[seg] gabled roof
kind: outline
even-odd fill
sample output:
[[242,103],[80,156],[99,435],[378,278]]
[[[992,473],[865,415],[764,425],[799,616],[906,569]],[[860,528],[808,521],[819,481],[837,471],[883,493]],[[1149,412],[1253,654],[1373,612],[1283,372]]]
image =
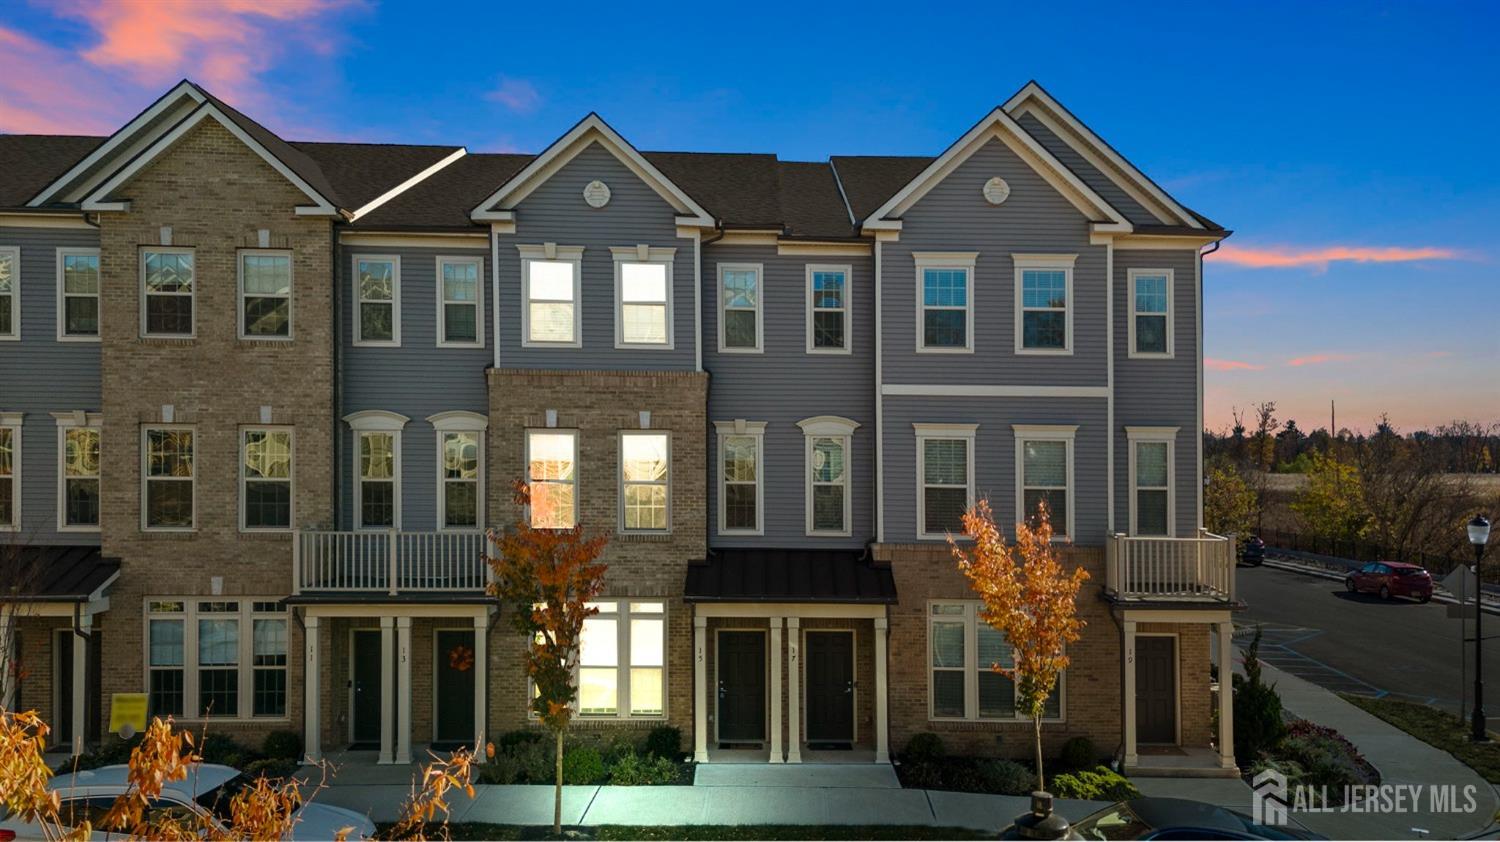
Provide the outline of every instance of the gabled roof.
[[784,224],[783,236],[794,239],[833,240],[858,238],[858,229],[841,194],[833,167],[829,163],[779,162],[779,175],[781,216]]
[[372,211],[353,220],[353,229],[474,231],[477,224],[470,217],[471,210],[493,191],[494,185],[504,182],[535,158],[528,154],[472,153],[466,155]]
[[727,226],[737,228],[780,228],[782,221],[777,179],[777,159],[775,155],[756,153],[711,153],[656,151],[641,154]]
[[463,157],[466,153],[464,147],[447,146],[315,142],[291,142],[292,146],[307,154],[326,176],[331,186],[351,210],[355,218],[368,214],[412,186]]
[[0,207],[9,208],[20,207],[58,176],[100,146],[107,138],[91,136],[20,135],[0,135]]
[[930,156],[832,156],[831,162],[856,223],[868,217],[932,163],[934,159]]

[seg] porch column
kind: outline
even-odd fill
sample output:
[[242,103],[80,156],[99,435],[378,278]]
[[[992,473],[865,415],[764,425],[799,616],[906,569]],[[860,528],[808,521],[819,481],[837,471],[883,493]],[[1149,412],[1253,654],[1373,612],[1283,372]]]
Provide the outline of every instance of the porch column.
[[1233,648],[1232,644],[1233,622],[1226,620],[1217,624],[1218,643],[1219,687],[1219,756],[1221,768],[1230,769],[1235,768],[1234,750],[1232,686],[1233,666]]
[[706,616],[694,615],[694,760],[698,763],[708,763],[708,720],[706,646]]
[[319,638],[320,617],[307,615],[304,620],[304,674],[303,678],[304,694],[304,763],[314,764],[321,761],[320,736],[320,711],[321,697],[320,693]]
[[888,697],[887,655],[888,619],[884,617],[874,618],[875,724],[875,763],[889,763],[888,732]]
[[380,746],[377,764],[393,764],[393,703],[395,694],[393,665],[394,659],[394,637],[393,633],[395,618],[391,616],[382,616],[380,621],[381,658],[380,689]]
[[396,617],[397,680],[397,690],[395,694],[396,710],[396,740],[395,763],[408,765],[411,761],[411,632],[411,616]]
[[780,763],[784,761],[782,741],[782,637],[783,617],[770,617],[770,697],[769,702],[770,724],[770,744],[769,763]]
[[1124,628],[1123,655],[1123,699],[1124,763],[1128,768],[1137,764],[1136,706],[1135,651],[1137,623],[1127,619],[1123,624]]
[[16,623],[14,606],[8,610],[0,605],[0,643],[6,650],[0,657],[0,707],[10,711],[13,707],[13,697],[14,683],[11,676],[18,661],[18,650],[15,633]]
[[487,741],[486,712],[486,696],[488,684],[487,671],[487,641],[488,617],[486,612],[474,617],[474,641],[475,687],[474,695],[475,745],[474,761],[482,764],[485,760],[485,746]]
[[787,763],[801,763],[801,743],[800,704],[801,688],[800,639],[800,618],[796,617],[787,617],[788,635],[788,741]]
[[78,619],[79,628],[83,636],[74,634],[71,640],[73,654],[71,659],[72,673],[72,753],[75,757],[81,755],[85,749],[86,736],[87,666],[89,644],[92,631],[92,615],[83,612]]

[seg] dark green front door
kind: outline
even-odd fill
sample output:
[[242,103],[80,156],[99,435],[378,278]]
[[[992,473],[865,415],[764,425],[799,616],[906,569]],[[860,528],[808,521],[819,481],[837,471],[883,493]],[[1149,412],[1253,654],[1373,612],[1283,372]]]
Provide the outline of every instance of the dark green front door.
[[808,742],[848,743],[854,740],[854,700],[853,633],[841,631],[808,631],[806,635],[807,737]]
[[451,750],[460,745],[473,744],[476,732],[474,715],[475,709],[474,698],[477,667],[474,660],[474,632],[470,630],[438,630],[436,634],[437,647],[435,684],[436,689],[435,742],[440,750]]
[[352,636],[352,671],[350,684],[352,697],[352,718],[351,735],[355,747],[364,748],[377,747],[381,740],[381,676],[383,667],[381,653],[381,632],[377,630],[355,630]]
[[1142,743],[1175,744],[1177,740],[1176,705],[1176,638],[1165,636],[1139,636],[1135,643],[1136,665],[1136,714],[1137,742]]
[[718,635],[718,738],[720,743],[762,742],[765,738],[766,688],[766,650],[765,633],[758,631],[720,631]]
[[55,632],[56,662],[55,680],[56,692],[56,705],[54,709],[53,722],[55,735],[53,741],[57,746],[63,746],[71,743],[73,731],[73,701],[75,689],[73,685],[73,660],[75,649],[74,643],[75,635],[71,629],[62,629]]

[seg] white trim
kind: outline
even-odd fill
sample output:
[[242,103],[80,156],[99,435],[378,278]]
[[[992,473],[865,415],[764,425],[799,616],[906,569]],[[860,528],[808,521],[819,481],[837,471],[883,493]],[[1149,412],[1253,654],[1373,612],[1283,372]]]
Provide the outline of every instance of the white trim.
[[[1176,494],[1175,443],[1180,427],[1152,427],[1126,426],[1128,452],[1129,534],[1133,536],[1142,535],[1138,526],[1138,502],[1137,445],[1143,443],[1159,443],[1166,445],[1166,532],[1160,537],[1174,537],[1178,534],[1176,527]],[[1156,487],[1149,490],[1163,490]]]
[[[530,244],[516,244],[521,262],[521,347],[526,348],[581,348],[583,344],[581,315],[582,311],[581,263],[584,246],[562,246],[552,243],[538,245]],[[570,341],[533,340],[530,331],[530,276],[531,264],[536,261],[571,264],[573,335]],[[545,302],[558,303],[570,303],[552,299],[541,299]]]
[[[1076,515],[1075,494],[1076,490],[1075,473],[1075,439],[1078,425],[1029,425],[1013,424],[1011,428],[1015,439],[1015,511],[1017,523],[1026,522],[1028,517],[1025,504],[1024,493],[1026,488],[1024,476],[1024,446],[1026,441],[1060,441],[1065,443],[1066,481],[1065,497],[1067,510],[1064,536],[1054,533],[1054,542],[1072,541],[1076,533],[1075,525]],[[1037,488],[1056,490],[1045,486],[1033,486]]]
[[489,235],[484,233],[432,232],[405,232],[389,233],[362,230],[350,231],[339,229],[338,238],[340,245],[380,248],[489,248]]
[[[196,424],[167,423],[155,424],[143,424],[140,429],[140,529],[144,532],[196,532],[199,509],[197,503],[197,480],[198,472]],[[151,431],[186,431],[192,434],[191,476],[186,478],[192,488],[192,520],[190,526],[180,527],[149,526],[149,483],[153,481],[162,482],[181,482],[181,477],[150,477],[149,472],[149,436]]]
[[[717,315],[718,353],[758,354],[763,352],[764,344],[765,279],[764,274],[764,265],[760,263],[719,263],[716,270],[718,278],[717,291]],[[728,347],[725,343],[725,314],[728,309],[726,305],[724,278],[726,271],[751,272],[755,274],[755,292],[756,340],[753,347]],[[741,311],[747,308],[734,308]]]
[[[55,251],[56,298],[56,342],[72,342],[99,343],[102,330],[102,265],[99,258],[100,252],[97,247],[58,247]],[[95,261],[98,286],[92,297],[86,294],[67,293],[65,285],[65,263],[66,257],[93,257]],[[100,322],[94,334],[69,334],[66,329],[66,298],[94,298],[96,306],[96,322]],[[19,309],[15,312],[19,317]]]
[[872,254],[872,244],[868,242],[816,242],[795,240],[791,241],[778,239],[776,243],[778,256],[822,257],[826,258],[837,257],[866,257]]
[[[852,264],[826,264],[808,263],[805,268],[806,352],[810,354],[833,354],[852,355],[853,337],[853,319],[852,296],[853,277]],[[814,314],[819,310],[843,313],[843,343],[841,347],[823,348],[814,347]],[[842,308],[815,308],[816,298],[813,283],[815,273],[842,273]]]
[[886,384],[881,387],[881,395],[888,396],[982,397],[1045,397],[1068,398],[1108,398],[1108,387],[1088,386],[1047,386],[980,384]]
[[[915,352],[921,354],[971,354],[975,351],[974,328],[976,269],[978,252],[912,252],[915,266],[915,309],[916,313],[915,336]],[[924,274],[927,269],[961,269],[965,271],[965,343],[962,347],[930,346],[925,345],[925,314],[928,307],[925,303],[924,286]],[[960,308],[949,306],[933,306],[935,310],[955,310]]]
[[[672,436],[668,430],[646,429],[620,430],[617,434],[618,469],[617,474],[619,504],[618,509],[618,533],[624,535],[663,535],[672,533],[672,517],[673,513],[672,496],[673,475]],[[633,481],[631,485],[661,485],[665,490],[665,508],[666,526],[660,529],[650,528],[631,528],[626,526],[626,502],[625,457],[624,452],[625,440],[631,437],[658,437],[664,440],[666,445],[666,475],[662,481]]]
[[12,487],[12,523],[0,523],[0,532],[20,532],[22,518],[22,412],[0,412],[0,429],[11,431],[12,443],[11,465],[12,473],[9,479]]
[[[255,611],[256,604],[278,604],[279,597],[261,595],[165,596],[152,594],[142,598],[142,689],[149,696],[152,670],[157,669],[182,672],[183,709],[177,721],[196,722],[275,723],[290,721],[294,689],[290,669],[295,656],[292,644],[293,623],[290,611],[283,607],[276,612]],[[201,672],[205,669],[226,670],[223,666],[202,667],[198,649],[200,620],[227,620],[232,618],[237,624],[238,649],[234,668],[239,675],[236,704],[239,710],[235,716],[202,716],[199,706]],[[286,677],[283,693],[284,712],[280,715],[254,716],[254,623],[257,619],[283,621],[286,626],[286,663],[280,666],[265,666],[258,669],[280,669]],[[150,624],[153,619],[182,622],[182,665],[153,668],[150,658]],[[201,602],[237,604],[234,612],[199,612]],[[183,610],[152,612],[152,604],[180,602]]]
[[875,526],[875,540],[883,544],[885,536],[884,453],[884,413],[882,293],[882,241],[877,238],[873,246],[874,256],[874,377],[876,386],[875,405],[875,440],[874,444],[875,466],[874,510]]
[[[578,527],[582,521],[581,444],[581,430],[574,428],[538,428],[530,427],[523,430],[523,475],[528,486],[533,486],[538,481],[531,476],[530,446],[532,435],[554,435],[570,437],[572,445],[572,461],[573,475],[571,480],[552,479],[540,480],[540,482],[556,485],[571,485],[573,489],[573,515],[571,523],[560,527],[539,527],[532,523],[532,528],[561,529],[569,529]],[[531,519],[531,511],[528,505],[526,515],[529,524]]]
[[[1019,355],[1037,355],[1070,356],[1073,352],[1075,297],[1074,299],[1074,268],[1077,254],[1011,254],[1014,272],[1014,352]],[[1024,347],[1024,315],[1026,311],[1055,312],[1056,307],[1025,307],[1024,302],[1024,274],[1028,271],[1063,271],[1065,278],[1065,300],[1063,309],[1065,317],[1064,344],[1062,348],[1044,347]]]
[[[488,420],[486,416],[468,411],[450,411],[427,416],[435,431],[437,499],[437,511],[435,525],[437,531],[468,531],[485,528],[486,460],[486,435]],[[445,451],[447,435],[468,434],[474,436],[476,445],[476,476],[474,480],[476,499],[476,523],[468,526],[447,526],[446,521],[446,486],[450,481],[446,476]],[[469,482],[461,479],[452,482]]]
[[694,229],[692,233],[693,247],[693,318],[694,340],[694,370],[698,372],[703,371],[703,343],[702,318],[703,314],[702,297],[702,239],[700,230]]
[[[670,599],[663,597],[634,597],[620,596],[599,598],[590,604],[596,605],[610,603],[615,606],[613,610],[593,616],[614,620],[616,624],[616,660],[615,667],[617,675],[615,709],[613,714],[604,713],[584,714],[579,704],[576,716],[579,721],[608,722],[613,720],[630,721],[664,721],[670,713],[669,653]],[[661,650],[662,662],[659,666],[643,665],[639,669],[660,669],[662,712],[634,714],[631,710],[631,671],[637,668],[631,658],[632,623],[634,619],[659,620],[661,624]],[[653,603],[661,605],[661,612],[632,612],[632,604]],[[579,670],[583,668],[581,651],[574,671],[576,683]]]
[[[1202,477],[1204,468],[1203,439],[1201,432],[1204,428],[1204,348],[1203,344],[1204,332],[1203,299],[1203,256],[1201,251],[1197,253],[1196,276],[1194,280],[1194,312],[1196,331],[1196,345],[1193,352],[1196,363],[1195,367],[1196,381],[1196,432],[1194,436],[1196,463],[1194,477]],[[1196,508],[1196,518],[1194,528],[1202,528],[1204,524],[1204,484],[1198,480],[1195,484]]]
[[21,249],[17,246],[0,247],[0,255],[10,255],[13,274],[11,292],[6,295],[11,298],[11,330],[4,332],[0,332],[0,341],[19,341],[21,337],[21,323],[22,319],[21,296],[22,277],[21,272]]
[[[766,423],[739,419],[732,421],[713,421],[717,436],[717,462],[714,470],[717,486],[717,534],[721,536],[758,536],[764,534],[764,495],[766,478],[764,474],[765,455],[764,438]],[[756,526],[752,529],[741,528],[729,529],[726,525],[726,479],[724,471],[725,455],[725,439],[731,436],[749,436],[756,440],[755,468],[756,504]]]
[[[804,434],[804,497],[805,535],[809,537],[849,537],[852,533],[853,460],[852,437],[860,424],[850,419],[838,416],[823,415],[808,418],[797,422]],[[844,469],[841,483],[816,483],[813,477],[813,457],[815,441],[821,438],[837,440],[843,451]],[[819,485],[841,485],[843,490],[842,529],[832,530],[815,528],[814,489]]]
[[1204,246],[1223,240],[1229,235],[1225,233],[1214,234],[1205,232],[1201,235],[1168,235],[1146,234],[1115,235],[1100,233],[1091,234],[1091,244],[1099,245],[1112,241],[1117,249],[1124,251],[1155,250],[1189,250],[1196,251]]
[[[196,338],[196,294],[199,284],[195,249],[191,247],[143,245],[137,249],[139,310],[139,337],[146,338],[191,339]],[[148,301],[149,295],[169,297],[184,297],[182,293],[147,293],[146,256],[149,254],[163,255],[167,254],[188,255],[190,259],[191,269],[190,290],[185,296],[189,298],[191,307],[190,328],[189,333],[154,333],[148,330]]]
[[1114,241],[1104,243],[1106,259],[1106,387],[1107,391],[1106,412],[1106,428],[1108,432],[1106,439],[1106,522],[1108,535],[1114,535],[1117,516],[1115,479],[1117,467],[1115,461],[1116,432],[1114,423],[1115,397],[1114,393],[1116,349],[1114,343],[1115,336],[1113,291],[1115,282],[1114,267]]
[[[240,531],[250,533],[286,533],[296,528],[296,442],[295,427],[288,425],[276,425],[264,424],[240,426],[238,434],[238,481],[239,489],[238,522]],[[288,475],[284,481],[288,487],[289,503],[287,527],[251,527],[247,525],[248,484],[250,480],[245,471],[245,452],[247,435],[252,432],[285,433],[288,437],[288,450],[289,454]],[[279,483],[283,480],[261,478],[255,482]]]
[[[353,436],[353,451],[351,459],[353,524],[355,529],[379,529],[400,530],[401,524],[403,487],[402,474],[402,430],[409,420],[406,416],[383,410],[364,410],[347,415],[342,419],[350,426]],[[360,444],[362,435],[376,433],[392,435],[392,468],[393,500],[392,523],[388,525],[365,526],[362,521],[362,485],[364,481],[361,471]],[[370,480],[374,482],[383,482],[386,480]]]
[[[651,350],[675,350],[675,270],[674,261],[676,248],[640,245],[632,247],[612,247],[614,279],[614,347],[618,350],[628,349]],[[626,341],[623,336],[624,327],[623,316],[623,269],[626,264],[640,264],[659,265],[664,268],[664,298],[665,342]]]
[[[68,433],[74,430],[90,431],[100,438],[102,460],[102,414],[97,412],[81,412],[57,412],[51,413],[57,424],[57,445],[56,474],[57,500],[56,519],[58,532],[83,533],[97,533],[101,530],[99,524],[67,524],[66,438]],[[102,461],[99,472],[92,477],[78,477],[83,480],[93,479],[99,483],[102,504]]]
[[[966,442],[966,510],[975,504],[975,450],[978,424],[912,423],[915,433],[917,505],[914,531],[918,540],[947,540],[949,533],[939,534],[926,532],[925,495],[927,484],[925,480],[925,442],[929,440],[962,440]],[[955,535],[956,539],[962,540],[963,536]]]
[[[243,340],[288,342],[295,338],[294,314],[296,285],[293,253],[290,249],[250,248],[236,250],[237,292],[236,332],[238,338]],[[245,315],[246,295],[244,281],[244,259],[249,255],[284,256],[287,260],[289,283],[286,298],[288,310],[287,335],[250,335],[245,332]],[[274,298],[279,296],[255,296],[259,297]],[[196,265],[195,267],[195,292],[196,290]]]
[[[1173,269],[1162,269],[1131,268],[1127,270],[1128,323],[1127,328],[1128,343],[1127,348],[1127,359],[1171,359],[1175,357],[1175,308],[1173,300],[1175,286]],[[1136,310],[1136,281],[1140,276],[1151,277],[1166,277],[1165,352],[1146,352],[1138,351],[1136,343],[1136,327],[1137,317],[1141,315],[1164,315],[1155,313],[1141,313]]]
[[[435,342],[437,348],[483,348],[485,343],[484,282],[485,278],[483,257],[475,255],[466,256],[440,255],[435,257],[435,283],[437,303],[437,318]],[[443,274],[444,266],[449,265],[475,265],[475,297],[473,302],[456,301],[451,303],[475,307],[475,339],[471,341],[450,341],[446,339],[446,306],[451,302],[447,299]]]
[[71,212],[61,211],[50,213],[10,212],[0,211],[0,227],[12,228],[60,229],[96,231],[98,226],[89,224],[81,212]]
[[1107,162],[1090,146],[1073,142],[1071,130],[1060,125],[1048,111],[1025,104],[1011,113],[1019,121],[1025,115],[1032,115],[1047,129],[1072,148],[1088,163],[1110,180],[1161,224],[1172,225],[1178,224],[1179,220],[1164,212],[1162,204],[1145,193],[1132,181],[1115,177],[1116,168]]
[[[980,667],[978,648],[978,629],[986,623],[978,616],[982,604],[976,600],[954,599],[931,599],[924,604],[926,656],[927,720],[933,722],[1022,723],[1031,721],[1020,709],[1019,684],[1012,680],[1016,711],[1013,717],[980,717],[978,678],[981,670],[989,671],[989,667]],[[962,671],[964,678],[964,715],[960,717],[935,715],[935,684],[933,680],[936,669],[933,660],[932,627],[938,623],[964,626],[964,662],[961,668],[943,667],[946,671]],[[1057,698],[1059,717],[1043,717],[1042,723],[1063,723],[1067,721],[1066,675],[1068,671],[1064,669],[1060,674],[1053,695]],[[933,608],[937,605],[962,607],[962,614],[934,615]],[[1008,640],[1004,640],[1006,647],[1013,650]]]
[[349,217],[349,222],[354,222],[437,172],[465,155],[468,151],[463,146],[402,182],[398,184],[351,213]]
[[491,320],[493,336],[493,367],[498,369],[501,364],[501,338],[499,305],[500,297],[499,251],[500,247],[499,236],[502,223],[491,223],[487,238],[487,243],[490,257],[491,307],[493,311]]
[[[351,302],[354,309],[352,343],[354,347],[401,347],[401,256],[396,254],[356,254],[351,255],[351,277],[352,289]],[[361,293],[359,266],[361,261],[372,263],[388,262],[392,267],[392,294],[389,302],[392,309],[392,335],[390,340],[366,340],[362,338],[362,306],[364,302]],[[371,304],[385,303],[379,299],[371,299]]]

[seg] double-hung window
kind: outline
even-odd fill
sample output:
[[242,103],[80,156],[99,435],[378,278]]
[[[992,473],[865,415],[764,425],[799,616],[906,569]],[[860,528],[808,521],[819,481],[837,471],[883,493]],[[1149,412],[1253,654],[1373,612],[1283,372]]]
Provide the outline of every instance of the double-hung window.
[[670,501],[670,437],[666,432],[644,431],[626,431],[620,433],[621,492],[621,531],[628,533],[666,532],[669,528]]
[[719,333],[719,348],[721,352],[758,352],[762,350],[763,314],[761,281],[764,267],[760,264],[733,264],[725,263],[718,266],[720,284]]
[[482,282],[482,260],[477,257],[438,257],[437,262],[438,288],[438,308],[437,345],[447,347],[483,347]]
[[580,645],[578,675],[578,707],[580,715],[586,717],[661,717],[665,711],[665,604],[661,602],[604,601],[591,604],[599,611],[585,620]]
[[99,334],[100,269],[98,249],[58,248],[57,253],[58,293],[58,340],[63,341],[97,341]]
[[1016,480],[1017,522],[1035,523],[1039,507],[1045,503],[1055,541],[1073,536],[1073,454],[1076,425],[1012,425],[1016,443]]
[[919,423],[914,425],[916,436],[918,483],[917,533],[920,539],[941,540],[950,534],[957,536],[964,534],[962,516],[974,503],[974,448],[977,425]]
[[400,260],[395,256],[360,255],[353,258],[355,316],[354,321],[354,341],[356,345],[382,345],[395,346],[400,344]]
[[355,525],[357,529],[380,528],[400,529],[401,519],[402,470],[402,430],[409,419],[403,415],[381,410],[364,410],[344,417],[354,434],[355,455],[353,468]]
[[850,266],[840,266],[809,264],[807,268],[808,297],[807,348],[808,353],[850,353],[851,315],[849,282],[852,273]]
[[583,247],[548,245],[518,245],[522,266],[523,306],[521,311],[523,346],[552,347],[581,347],[581,294],[580,281]]
[[578,431],[546,429],[542,430],[528,430],[526,439],[527,479],[530,491],[530,523],[533,528],[552,529],[570,529],[578,525]]
[[18,340],[20,336],[20,250],[15,247],[2,247],[0,251],[0,340]]
[[853,433],[859,424],[849,419],[833,416],[821,416],[797,422],[804,432],[806,467],[805,500],[805,531],[808,536],[846,536],[851,534],[851,482],[850,451]]
[[290,251],[244,250],[239,253],[241,338],[258,339],[289,339],[292,335],[292,258]]
[[613,249],[616,289],[616,347],[674,348],[672,297],[672,285],[674,248],[657,248],[641,245],[634,247],[617,247]]
[[1131,303],[1131,320],[1129,324],[1129,357],[1174,357],[1172,314],[1173,270],[1131,269],[1128,274]]
[[450,411],[427,417],[437,434],[438,496],[438,523],[440,529],[478,529],[483,523],[484,438],[488,423],[485,416],[467,411]]
[[195,433],[192,427],[176,425],[144,428],[143,479],[145,504],[142,508],[143,528],[150,530],[187,530],[195,527]]
[[1179,427],[1126,427],[1129,450],[1129,469],[1131,496],[1129,503],[1131,534],[1145,536],[1169,536],[1175,534],[1175,496],[1173,488],[1175,440]]
[[194,335],[194,296],[195,286],[194,253],[191,249],[177,248],[149,247],[141,250],[142,292],[142,335],[148,337],[186,338]]
[[149,599],[146,622],[148,707],[151,715],[196,718],[281,718],[286,716],[289,631],[286,610],[273,599],[169,599]]
[[0,413],[0,532],[15,531],[20,528],[20,508],[21,494],[20,481],[21,413]]
[[58,527],[60,531],[97,531],[99,526],[100,482],[100,415],[91,413],[57,413],[60,466],[60,480],[58,498]]
[[[994,668],[1012,669],[1014,665],[1011,648],[1002,634],[980,618],[981,604],[974,601],[930,602],[928,616],[929,662],[929,718],[937,720],[1011,720],[1028,718],[1020,708],[1020,698],[1016,682]],[[1064,682],[1061,678],[1044,706],[1043,720],[1061,720]]]
[[735,534],[758,535],[763,533],[763,485],[761,479],[763,471],[763,453],[765,422],[749,422],[738,420],[731,422],[715,422],[718,438],[719,471],[718,504],[719,534]]
[[1052,354],[1070,354],[1072,350],[1072,300],[1073,271],[1076,255],[1037,255],[1015,254],[1013,258],[1015,269],[1015,349],[1017,353]]
[[969,352],[973,350],[973,282],[977,253],[934,253],[918,252],[913,255],[916,263],[917,303],[916,349],[920,352]]
[[242,430],[241,511],[241,528],[245,530],[289,530],[293,523],[293,430],[286,428],[247,428]]

